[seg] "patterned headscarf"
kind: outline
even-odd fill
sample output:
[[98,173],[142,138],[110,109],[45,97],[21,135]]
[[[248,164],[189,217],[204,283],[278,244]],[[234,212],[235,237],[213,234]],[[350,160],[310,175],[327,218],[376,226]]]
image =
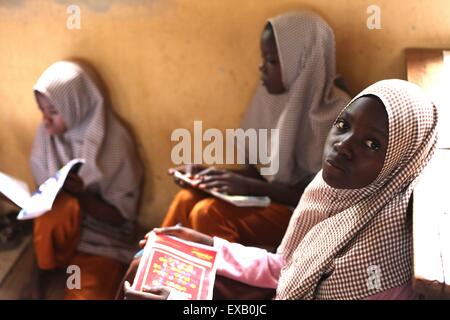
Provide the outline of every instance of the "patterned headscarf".
[[[136,216],[136,202],[134,198],[140,184],[143,172],[131,137],[118,121],[109,109],[105,108],[104,98],[95,82],[94,74],[89,75],[89,70],[76,63],[67,61],[61,61],[53,64],[45,70],[34,87],[34,91],[43,94],[60,113],[68,130],[63,135],[57,136],[51,136],[47,133],[43,124],[38,127],[31,156],[31,166],[36,183],[40,184],[44,181],[70,160],[74,158],[83,158],[87,161],[81,168],[79,175],[83,180],[86,187],[97,184],[104,199],[118,208],[125,218],[132,219]],[[130,194],[130,201],[127,200],[127,194]]]
[[[333,31],[323,19],[311,12],[292,12],[272,18],[268,20],[272,27],[274,34],[281,66],[282,79],[286,92],[279,95],[269,94],[263,84],[258,87],[248,110],[245,115],[241,125],[242,129],[279,129],[279,141],[272,141],[271,154],[271,159],[279,158],[279,171],[274,175],[264,177],[269,181],[274,181],[290,185],[294,185],[320,170],[323,146],[329,130],[340,111],[350,100],[349,96],[333,84],[337,77],[335,67],[335,43]],[[240,151],[250,152],[241,145]]]
[[[368,187],[351,190],[335,189],[327,185],[322,178],[322,170],[318,173],[313,181],[307,188],[294,213],[285,236],[277,251],[286,257],[287,264],[282,270],[277,291],[277,299],[360,299],[407,283],[412,277],[412,235],[407,215],[408,202],[418,177],[434,153],[436,142],[437,109],[420,88],[412,83],[400,80],[384,80],[371,85],[352,100],[368,95],[374,95],[382,101],[387,112],[389,124],[389,139],[387,152],[383,167],[378,177]],[[379,281],[371,282],[372,275],[379,276]]]

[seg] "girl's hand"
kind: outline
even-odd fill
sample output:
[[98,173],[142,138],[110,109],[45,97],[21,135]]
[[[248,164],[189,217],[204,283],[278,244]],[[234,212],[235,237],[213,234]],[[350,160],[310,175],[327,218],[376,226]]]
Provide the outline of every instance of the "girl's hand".
[[84,185],[83,181],[77,174],[73,173],[69,173],[64,184],[62,189],[67,192],[77,197],[82,193],[84,189]]
[[142,248],[144,248],[147,242],[149,236],[151,232],[149,232],[143,237],[145,238],[139,241],[139,246]]
[[[179,226],[175,226],[160,228],[156,228],[152,230],[158,234],[162,234],[174,236],[185,240],[202,244],[210,246],[213,246],[214,242],[212,237],[192,229],[185,227]],[[149,235],[147,233],[146,237]],[[140,245],[143,242],[141,241]]]
[[[205,170],[205,166],[199,165],[193,164],[195,165],[184,165],[177,167],[168,169],[168,174],[170,175],[174,175],[174,172],[177,171],[187,175],[188,178],[192,178],[198,173],[204,170]],[[175,177],[174,176],[174,180],[176,184],[183,188],[190,187],[190,185],[183,181]]]
[[7,197],[2,193],[0,191],[0,200],[2,200],[9,203],[10,204],[16,207],[17,207],[19,206],[12,201],[12,200]]
[[206,189],[210,189],[218,191],[218,192],[233,195],[249,195],[250,193],[251,179],[239,174],[230,171],[218,169],[211,169],[213,170],[208,170],[194,177],[200,179],[198,186],[199,190]]
[[142,291],[137,291],[131,288],[130,282],[125,281],[124,286],[124,299],[129,300],[167,300],[170,293],[171,289],[167,287],[143,287]]

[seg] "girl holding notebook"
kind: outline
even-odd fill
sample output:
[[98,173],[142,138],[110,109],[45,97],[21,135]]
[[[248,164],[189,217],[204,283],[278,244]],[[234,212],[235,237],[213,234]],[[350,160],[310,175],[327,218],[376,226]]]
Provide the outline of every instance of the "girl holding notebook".
[[[195,188],[187,187],[182,181],[178,182],[184,188],[175,197],[169,208],[161,226],[172,226],[178,223],[213,236],[218,236],[230,241],[266,247],[274,247],[279,244],[292,214],[292,208],[296,206],[305,188],[316,173],[320,170],[323,145],[328,131],[338,113],[350,100],[347,94],[335,85],[337,77],[335,69],[335,45],[333,31],[323,19],[313,13],[305,12],[291,12],[269,19],[262,33],[260,42],[263,62],[260,67],[261,83],[258,87],[242,122],[242,129],[279,129],[279,140],[271,141],[271,158],[279,161],[278,171],[270,176],[260,174],[260,165],[247,165],[245,170],[222,170],[214,168],[205,168],[199,165],[177,168],[199,181]],[[210,195],[201,190],[213,190],[233,195],[266,196],[271,199],[271,204],[265,207],[240,208]],[[252,152],[253,148],[248,148],[245,153]],[[170,169],[169,173],[174,173],[175,169]]]
[[37,130],[30,161],[34,179],[38,185],[54,174],[63,165],[73,158],[82,158],[86,161],[77,174],[71,174],[63,187],[63,191],[56,199],[52,210],[34,220],[33,238],[36,260],[36,268],[32,278],[32,283],[28,291],[23,293],[28,298],[44,298],[44,285],[48,276],[56,269],[74,265],[79,267],[81,274],[80,283],[73,288],[66,288],[65,299],[109,299],[113,298],[125,266],[133,256],[134,224],[140,192],[140,184],[143,172],[132,138],[108,107],[98,79],[91,69],[84,65],[69,61],[59,61],[47,68],[33,87],[38,106],[43,116],[43,121]]

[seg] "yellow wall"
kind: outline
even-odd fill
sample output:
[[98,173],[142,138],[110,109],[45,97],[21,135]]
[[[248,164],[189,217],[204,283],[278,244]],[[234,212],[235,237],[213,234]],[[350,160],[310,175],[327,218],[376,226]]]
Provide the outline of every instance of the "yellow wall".
[[[202,119],[204,127],[231,128],[236,127],[258,81],[257,67],[260,61],[259,46],[259,35],[266,18],[293,9],[310,8],[321,14],[336,31],[338,71],[346,77],[354,93],[376,80],[395,77],[404,78],[404,47],[450,47],[450,2],[446,0],[276,0],[132,0],[128,1],[10,0],[0,2],[0,170],[17,176],[32,183],[28,160],[34,132],[41,119],[30,89],[41,73],[49,64],[59,59],[75,57],[85,59],[94,65],[108,86],[115,111],[134,128],[146,166],[146,186],[140,221],[148,226],[158,224],[177,188],[166,175],[166,169],[171,166],[170,152],[173,145],[170,140],[171,131],[181,127],[192,128],[194,119]],[[370,30],[366,27],[367,7],[375,3],[381,7],[382,30]],[[66,29],[67,7],[72,3],[81,7],[81,30]]]

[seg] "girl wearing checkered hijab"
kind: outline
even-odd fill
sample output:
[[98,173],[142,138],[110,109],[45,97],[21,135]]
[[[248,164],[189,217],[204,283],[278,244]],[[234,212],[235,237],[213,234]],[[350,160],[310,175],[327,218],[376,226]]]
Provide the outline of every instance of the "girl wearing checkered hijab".
[[[261,80],[242,122],[242,129],[279,130],[279,139],[269,137],[267,145],[270,153],[270,162],[275,172],[268,174],[264,165],[247,163],[246,169],[239,171],[222,170],[209,168],[208,172],[198,175],[202,182],[199,189],[215,189],[221,192],[232,194],[269,196],[273,202],[267,207],[263,208],[253,207],[239,208],[191,188],[185,188],[177,194],[168,211],[162,225],[169,226],[180,223],[205,233],[218,236],[234,242],[242,242],[252,245],[271,247],[278,246],[286,229],[293,210],[305,188],[321,167],[321,153],[328,131],[339,112],[350,100],[349,96],[335,85],[337,77],[335,67],[335,45],[333,29],[320,17],[310,12],[289,12],[269,19],[261,37],[261,52],[264,60],[260,68]],[[237,149],[244,152],[248,159],[258,159],[258,149],[247,145]]]
[[[278,250],[285,258],[287,262],[281,273],[277,293],[279,299],[315,298],[320,299],[359,299],[406,284],[412,277],[412,235],[407,213],[408,204],[414,187],[420,174],[433,155],[436,143],[437,110],[418,86],[402,80],[385,80],[372,85],[357,96],[346,110],[365,97],[376,96],[383,104],[387,113],[389,141],[382,169],[375,174],[373,182],[366,185],[360,184],[358,188],[348,188],[345,180],[353,176],[345,166],[346,162],[337,157],[340,151],[346,158],[354,155],[342,147],[344,136],[337,133],[350,131],[344,110],[330,133],[326,146],[322,173],[318,174],[302,198],[289,226],[283,241]],[[340,174],[340,182],[336,182],[340,170],[344,170],[346,177]],[[376,280],[370,275],[379,276]]]
[[132,138],[109,109],[105,105],[105,99],[100,89],[99,80],[90,68],[74,62],[62,61],[53,64],[41,75],[34,88],[38,105],[43,114],[43,122],[37,130],[30,161],[33,174],[38,185],[44,181],[70,160],[74,158],[83,158],[87,161],[81,168],[78,175],[71,174],[63,188],[65,192],[59,195],[52,210],[34,221],[34,242],[38,267],[42,270],[51,270],[73,264],[80,266],[83,272],[81,290],[69,290],[65,298],[91,298],[95,299],[112,298],[122,271],[123,263],[129,262],[133,253],[134,224],[140,192],[140,184],[143,172]]
[[275,254],[256,248],[247,247],[218,238],[212,238],[186,228],[176,227],[156,230],[163,233],[171,234],[217,247],[220,251],[217,274],[256,287],[276,289],[276,299],[408,299],[416,297],[411,287],[412,267],[412,233],[408,206],[413,189],[422,171],[433,155],[437,138],[437,109],[418,86],[403,80],[384,80],[374,84],[356,96],[337,118],[325,144],[322,169],[307,188],[294,212],[283,240]]

